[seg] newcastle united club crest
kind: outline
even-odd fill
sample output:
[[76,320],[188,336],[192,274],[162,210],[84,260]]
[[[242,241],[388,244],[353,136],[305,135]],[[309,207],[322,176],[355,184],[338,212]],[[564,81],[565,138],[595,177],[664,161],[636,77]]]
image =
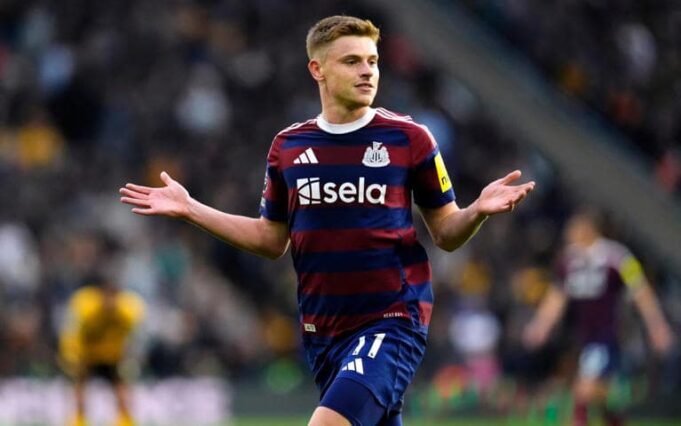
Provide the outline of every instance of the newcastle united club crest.
[[390,162],[388,150],[385,146],[382,146],[382,142],[377,142],[372,142],[372,147],[368,147],[365,152],[362,162],[365,166],[374,168],[387,166]]

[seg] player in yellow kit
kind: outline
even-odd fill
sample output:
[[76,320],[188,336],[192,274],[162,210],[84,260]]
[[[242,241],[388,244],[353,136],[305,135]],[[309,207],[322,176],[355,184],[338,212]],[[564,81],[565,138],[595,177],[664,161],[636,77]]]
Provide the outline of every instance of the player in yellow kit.
[[133,292],[120,290],[117,285],[105,279],[102,283],[81,288],[72,295],[68,307],[68,321],[60,336],[60,360],[66,372],[73,379],[76,404],[76,412],[70,426],[87,426],[85,407],[85,386],[88,379],[94,377],[100,377],[110,382],[116,398],[118,414],[115,426],[130,426],[134,425],[128,403],[128,388],[119,370],[128,353],[131,336],[143,319],[145,309],[143,300]]

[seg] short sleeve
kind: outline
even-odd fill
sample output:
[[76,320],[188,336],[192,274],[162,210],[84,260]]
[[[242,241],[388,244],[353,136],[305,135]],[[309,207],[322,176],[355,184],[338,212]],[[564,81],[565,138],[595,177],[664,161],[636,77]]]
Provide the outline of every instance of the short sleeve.
[[288,217],[288,193],[286,185],[280,165],[279,148],[281,144],[281,137],[276,137],[268,153],[263,192],[260,205],[260,214],[271,221],[286,222]]
[[455,200],[455,196],[450,178],[437,144],[429,130],[424,126],[416,125],[410,135],[412,166],[411,174],[413,195],[417,205],[427,208],[438,208]]

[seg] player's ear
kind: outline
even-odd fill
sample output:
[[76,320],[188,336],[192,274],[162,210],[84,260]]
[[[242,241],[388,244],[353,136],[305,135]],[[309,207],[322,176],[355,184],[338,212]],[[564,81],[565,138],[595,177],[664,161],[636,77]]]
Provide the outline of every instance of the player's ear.
[[308,69],[314,80],[318,82],[324,81],[324,75],[323,75],[321,62],[317,59],[311,59],[308,64]]

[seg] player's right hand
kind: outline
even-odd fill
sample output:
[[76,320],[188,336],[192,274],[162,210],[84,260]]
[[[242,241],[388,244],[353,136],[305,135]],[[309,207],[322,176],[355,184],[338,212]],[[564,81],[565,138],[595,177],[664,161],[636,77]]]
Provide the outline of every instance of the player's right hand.
[[128,183],[118,191],[123,196],[120,198],[121,202],[134,206],[131,212],[142,215],[160,215],[179,218],[186,218],[189,212],[190,196],[187,190],[179,183],[171,178],[169,174],[164,171],[159,175],[166,186],[154,188]]

